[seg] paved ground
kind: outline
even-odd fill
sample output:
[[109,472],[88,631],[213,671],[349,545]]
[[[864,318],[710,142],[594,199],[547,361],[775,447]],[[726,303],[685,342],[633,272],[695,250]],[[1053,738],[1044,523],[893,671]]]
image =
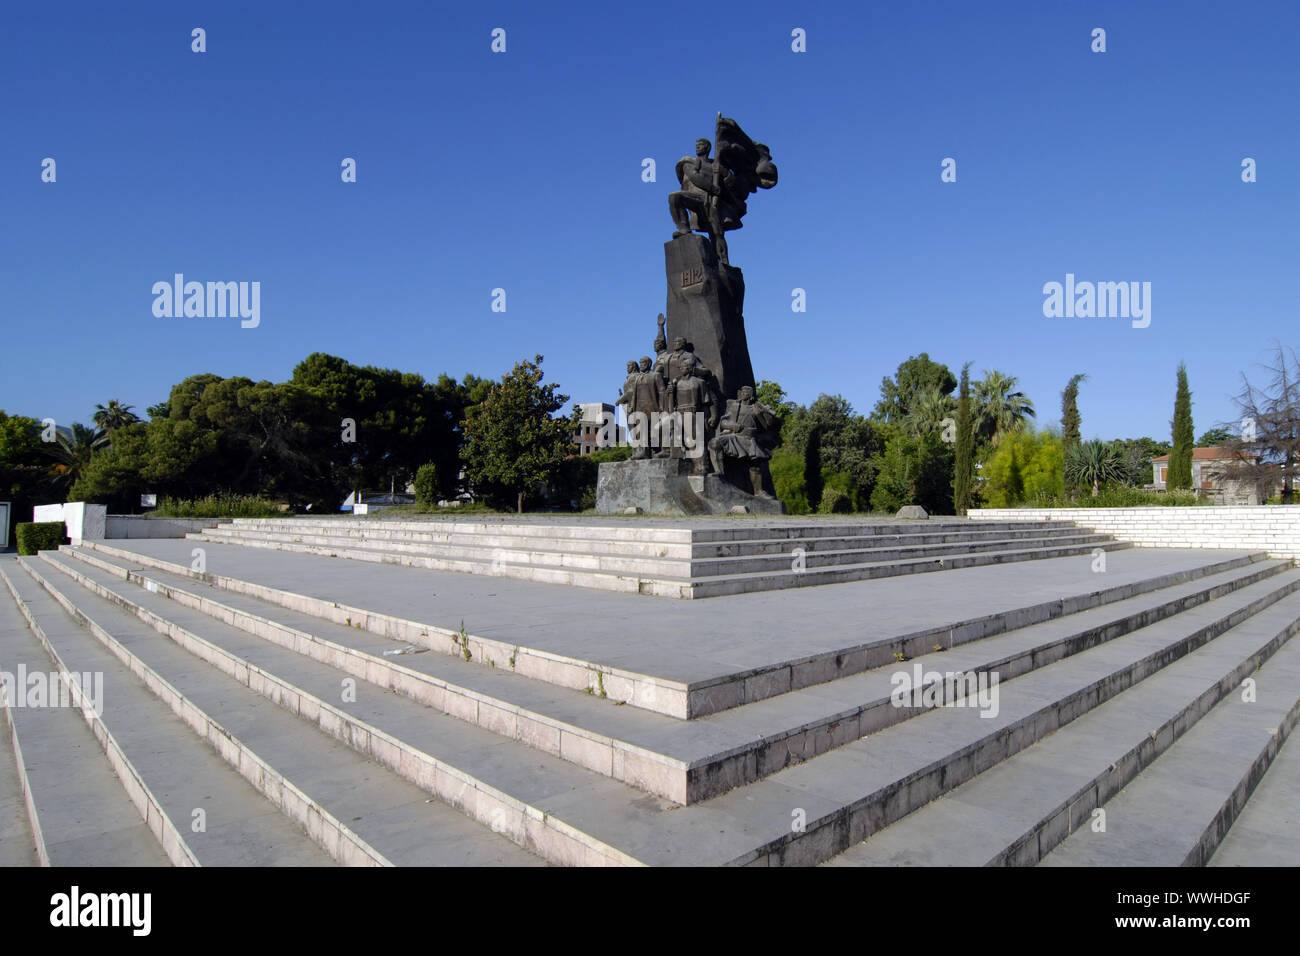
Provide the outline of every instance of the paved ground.
[[113,546],[189,566],[193,548],[204,547],[208,571],[456,630],[462,620],[468,633],[668,679],[696,682],[762,666],[1107,588],[1222,561],[1242,552],[1202,549],[1129,549],[1108,553],[1105,573],[1092,572],[1092,555],[1043,560],[688,601],[681,601],[574,587],[176,539],[106,541]]

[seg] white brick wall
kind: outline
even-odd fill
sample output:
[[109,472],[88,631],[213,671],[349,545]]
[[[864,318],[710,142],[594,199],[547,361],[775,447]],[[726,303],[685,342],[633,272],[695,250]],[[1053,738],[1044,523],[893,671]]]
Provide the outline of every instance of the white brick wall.
[[1300,558],[1300,505],[1283,506],[1215,506],[1042,509],[972,509],[968,517],[977,520],[1061,521],[1075,524],[1142,547],[1213,548],[1268,551],[1273,557]]

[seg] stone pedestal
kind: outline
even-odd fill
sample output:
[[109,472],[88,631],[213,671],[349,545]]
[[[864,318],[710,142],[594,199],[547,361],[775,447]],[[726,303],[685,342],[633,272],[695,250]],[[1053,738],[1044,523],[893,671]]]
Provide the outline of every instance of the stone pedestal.
[[785,507],[778,499],[758,497],[747,493],[717,475],[693,475],[693,462],[689,459],[647,459],[599,464],[596,508],[599,513],[614,514],[634,506],[649,514],[690,515],[727,514],[736,506],[745,506],[751,514],[785,514]]
[[743,319],[744,284],[742,270],[719,263],[711,243],[704,235],[692,234],[673,239],[665,244],[667,283],[666,338],[669,343],[678,335],[689,341],[702,364],[713,372],[725,398],[734,398],[741,387],[755,385]]

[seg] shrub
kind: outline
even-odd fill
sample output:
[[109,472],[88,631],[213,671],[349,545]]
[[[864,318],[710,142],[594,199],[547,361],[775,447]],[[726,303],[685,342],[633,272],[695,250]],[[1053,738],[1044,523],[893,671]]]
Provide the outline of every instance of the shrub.
[[23,555],[36,555],[39,550],[57,550],[60,544],[67,544],[70,540],[64,535],[64,522],[26,522],[15,525],[18,554]]
[[586,456],[589,461],[597,463],[619,462],[629,459],[633,450],[630,445],[619,445],[593,451],[590,455]]
[[[860,489],[848,472],[833,472],[828,469],[823,469],[821,480],[823,491],[818,510],[822,514],[849,513],[867,510],[870,502],[860,498]],[[832,496],[831,503],[827,505],[826,496],[833,491],[837,494]]]
[[808,514],[811,510],[807,494],[806,485],[805,465],[803,456],[782,447],[774,453],[769,463],[769,468],[777,498],[783,502],[789,514]]
[[417,504],[423,507],[435,507],[440,497],[436,465],[430,462],[423,465],[418,469],[413,482]]
[[1088,494],[1080,495],[1077,500],[1054,499],[1043,507],[1112,507],[1177,506],[1195,506],[1209,503],[1192,490],[1167,491],[1163,492],[1114,484],[1109,484],[1102,486],[1095,498]]
[[824,514],[840,514],[852,512],[853,508],[850,496],[840,489],[833,486],[825,486],[817,512]]
[[279,503],[268,499],[252,496],[210,495],[203,498],[191,500],[179,500],[166,497],[160,500],[158,507],[149,513],[155,516],[162,517],[189,518],[262,517],[272,517],[284,514],[285,508]]

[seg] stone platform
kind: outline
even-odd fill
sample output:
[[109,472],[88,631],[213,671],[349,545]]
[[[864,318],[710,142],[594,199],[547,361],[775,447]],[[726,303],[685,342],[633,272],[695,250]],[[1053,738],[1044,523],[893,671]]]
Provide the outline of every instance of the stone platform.
[[692,473],[692,460],[666,458],[601,463],[598,470],[597,511],[606,514],[619,514],[632,507],[645,514],[690,516],[726,514],[739,507],[749,514],[782,515],[786,508],[777,498],[751,495],[715,474],[697,475]]
[[[493,518],[343,516],[242,519],[187,536],[190,540],[346,558],[362,561],[685,599],[813,586],[958,568],[1077,555],[1129,547],[1103,535],[1057,522],[973,522],[961,519],[910,521],[876,518],[737,516],[704,518],[578,517]],[[650,460],[637,465],[675,467],[671,460]]]

